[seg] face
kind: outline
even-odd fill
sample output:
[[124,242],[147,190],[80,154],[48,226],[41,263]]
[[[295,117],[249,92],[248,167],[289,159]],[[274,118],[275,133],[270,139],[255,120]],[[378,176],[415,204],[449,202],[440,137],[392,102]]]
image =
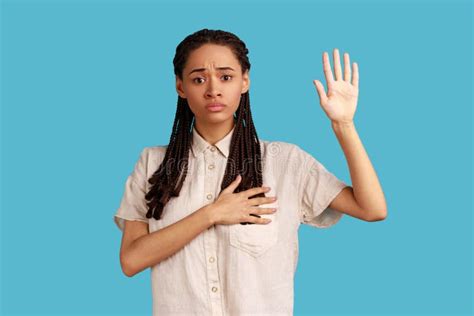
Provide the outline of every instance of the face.
[[[176,76],[176,88],[178,93],[181,97],[186,99],[192,112],[194,113],[197,124],[206,124],[213,125],[221,123],[228,123],[233,120],[233,116],[239,105],[241,94],[248,91],[250,82],[247,70],[243,75],[240,64],[229,47],[212,44],[205,44],[193,51],[189,56],[183,71],[183,81]],[[213,111],[206,107],[212,103],[219,103],[225,105],[221,110]]]

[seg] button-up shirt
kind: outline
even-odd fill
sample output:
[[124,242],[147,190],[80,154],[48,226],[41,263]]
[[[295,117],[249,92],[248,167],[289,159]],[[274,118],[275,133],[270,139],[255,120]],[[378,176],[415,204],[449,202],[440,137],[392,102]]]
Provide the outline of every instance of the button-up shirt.
[[[293,315],[294,279],[298,257],[298,230],[300,223],[319,228],[326,228],[338,222],[344,214],[327,206],[347,184],[326,169],[319,161],[296,145],[285,142],[260,140],[262,160],[263,185],[272,188],[265,196],[278,196],[275,202],[257,207],[277,207],[275,214],[264,214],[259,216],[272,219],[269,224],[234,225],[214,225],[202,232],[176,253],[151,267],[153,306],[153,315]],[[225,170],[233,130],[214,145],[209,144],[193,127],[191,149],[189,153],[188,172],[179,195],[171,199],[164,207],[161,220],[146,219],[147,208],[145,198],[150,186],[147,180],[158,168],[165,156],[167,145],[145,147],[127,180],[120,205],[113,218],[118,227],[123,231],[125,220],[146,222],[151,233],[174,223],[200,208],[217,200]]]

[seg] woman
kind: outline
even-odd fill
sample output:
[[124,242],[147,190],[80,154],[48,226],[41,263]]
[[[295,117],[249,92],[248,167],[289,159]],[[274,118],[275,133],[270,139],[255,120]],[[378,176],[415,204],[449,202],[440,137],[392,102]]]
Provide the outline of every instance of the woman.
[[251,116],[249,96],[250,85],[248,51],[244,43],[235,35],[225,31],[204,29],[188,36],[177,46],[174,62],[178,100],[177,109],[169,145],[145,147],[127,181],[121,204],[114,217],[116,223],[123,232],[120,260],[124,274],[132,276],[151,266],[154,315],[237,315],[252,314],[291,315],[293,311],[293,282],[298,256],[298,228],[301,223],[321,228],[333,225],[345,214],[367,221],[381,220],[387,215],[383,193],[374,170],[356,133],[353,121],[358,95],[358,69],[354,62],[351,83],[348,54],[344,54],[345,70],[342,78],[338,50],[334,51],[336,80],[332,75],[327,54],[323,54],[324,70],[328,86],[327,95],[320,81],[314,81],[323,109],[329,118],[347,159],[354,187],[349,186],[332,174],[316,159],[294,144],[259,139]]

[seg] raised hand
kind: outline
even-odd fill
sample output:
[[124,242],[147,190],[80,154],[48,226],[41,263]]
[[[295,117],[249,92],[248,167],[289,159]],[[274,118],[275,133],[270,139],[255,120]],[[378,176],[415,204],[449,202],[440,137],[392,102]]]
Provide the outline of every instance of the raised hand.
[[352,79],[351,76],[350,61],[348,52],[344,54],[344,78],[342,75],[339,52],[337,48],[333,51],[334,63],[335,79],[334,79],[329,60],[328,52],[323,52],[323,68],[328,89],[327,95],[322,84],[318,79],[313,81],[319,94],[320,104],[326,114],[332,122],[345,123],[352,123],[357,105],[358,95],[359,76],[357,63],[352,63]]

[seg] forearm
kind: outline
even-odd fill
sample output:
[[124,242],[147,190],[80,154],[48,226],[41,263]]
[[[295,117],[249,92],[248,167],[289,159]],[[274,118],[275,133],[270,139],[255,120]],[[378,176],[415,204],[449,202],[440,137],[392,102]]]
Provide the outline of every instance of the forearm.
[[375,171],[362,143],[359,137],[354,124],[346,124],[331,122],[332,127],[345,155],[350,173],[355,200],[356,200],[360,207],[370,212],[375,212],[379,214],[386,214],[386,203],[382,189]]
[[155,265],[177,252],[201,233],[214,224],[208,209],[208,204],[173,224],[151,233],[143,236],[135,240],[130,247],[127,254],[128,262],[127,266],[128,274],[132,276],[147,268]]

